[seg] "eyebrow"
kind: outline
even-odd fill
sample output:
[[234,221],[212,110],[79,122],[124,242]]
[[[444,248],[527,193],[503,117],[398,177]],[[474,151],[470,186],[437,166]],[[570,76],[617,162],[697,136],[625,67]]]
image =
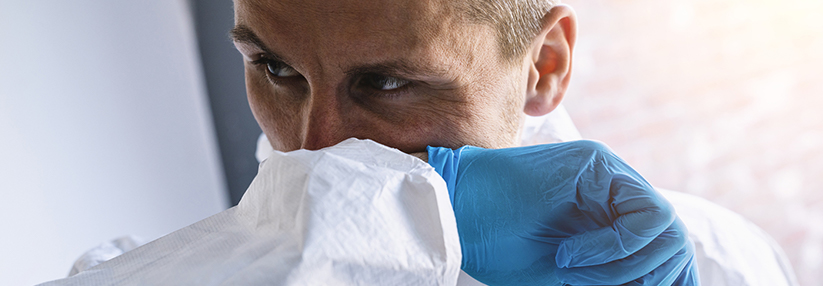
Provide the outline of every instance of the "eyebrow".
[[417,78],[422,74],[426,76],[432,76],[443,77],[447,75],[446,70],[436,69],[430,66],[410,64],[407,61],[399,60],[389,62],[365,65],[350,69],[345,73],[351,77],[366,74],[378,74],[388,76],[393,76],[411,79]]
[[229,38],[234,42],[245,43],[255,45],[265,53],[275,58],[281,58],[271,51],[260,39],[249,27],[241,24],[234,27],[229,33]]
[[[407,78],[411,79],[417,77],[421,74],[428,76],[444,77],[448,75],[447,69],[439,69],[431,66],[415,64],[402,60],[397,60],[381,63],[364,65],[352,68],[345,72],[349,77],[366,74],[377,74]],[[278,60],[283,58],[271,51],[249,27],[241,24],[234,27],[229,33],[229,38],[235,42],[251,44],[256,46],[273,59]]]

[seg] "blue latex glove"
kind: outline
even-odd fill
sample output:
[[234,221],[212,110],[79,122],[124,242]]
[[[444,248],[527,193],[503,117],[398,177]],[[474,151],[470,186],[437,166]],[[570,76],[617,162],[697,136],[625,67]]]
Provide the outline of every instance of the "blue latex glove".
[[672,206],[635,171],[601,143],[590,141],[571,142],[504,149],[487,149],[469,146],[454,150],[448,148],[428,147],[429,162],[446,181],[456,218],[463,256],[462,269],[477,280],[492,285],[558,285],[562,283],[576,285],[699,285],[693,244],[688,238],[686,228],[675,214]]

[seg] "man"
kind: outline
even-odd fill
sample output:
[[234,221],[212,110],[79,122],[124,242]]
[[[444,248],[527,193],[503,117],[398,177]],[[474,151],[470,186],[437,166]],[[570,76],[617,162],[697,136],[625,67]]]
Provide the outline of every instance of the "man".
[[[549,1],[405,1],[401,0],[373,1],[288,1],[236,0],[235,4],[236,22],[231,37],[244,58],[248,98],[255,117],[275,150],[286,151],[301,149],[315,150],[334,145],[348,138],[370,139],[408,153],[421,153],[429,146],[440,146],[454,149],[466,145],[497,149],[518,146],[524,115],[540,116],[553,111],[563,98],[570,79],[572,54],[576,36],[576,19],[572,8]],[[647,267],[657,267],[682,247],[685,234],[679,231],[680,240],[655,244],[666,259]],[[504,279],[482,265],[485,281],[513,281]],[[649,272],[636,263],[629,281]],[[464,262],[476,263],[464,248]],[[688,262],[694,252],[678,252]],[[622,257],[577,266],[599,265]],[[663,229],[674,221],[664,215]],[[660,277],[673,274],[653,272],[648,275]],[[678,264],[674,278],[683,270],[684,264]],[[647,277],[634,283],[651,283]],[[621,276],[615,270],[604,275]],[[525,276],[532,277],[536,272],[523,272]],[[671,212],[671,207],[664,203],[662,208]],[[659,230],[648,239],[657,237]]]
[[[391,1],[383,2],[333,1],[236,1],[236,28],[231,32],[236,45],[246,60],[246,78],[249,101],[258,122],[276,150],[317,149],[333,145],[349,137],[368,138],[408,153],[424,151],[427,145],[456,148],[465,145],[495,148],[516,146],[524,114],[539,115],[552,111],[562,99],[569,82],[572,52],[576,35],[575,16],[569,7],[536,0],[531,7],[514,7],[459,1]],[[509,19],[501,17],[511,10],[524,12]],[[521,6],[520,1],[510,1]]]
[[[457,265],[482,281],[510,285],[552,285],[543,279],[554,273],[591,281],[632,281],[628,284],[663,285],[659,276],[679,275],[694,279],[685,268],[667,268],[666,264],[692,261],[688,243],[682,249],[686,237],[668,202],[653,200],[659,197],[643,179],[602,145],[586,141],[521,148],[486,149],[462,145],[497,148],[517,145],[523,114],[548,114],[562,98],[568,83],[575,33],[575,19],[571,8],[549,2],[499,1],[468,3],[461,1],[346,1],[342,2],[237,0],[237,26],[231,34],[246,59],[247,86],[251,105],[272,146],[278,150],[319,149],[349,137],[369,138],[428,159],[440,176],[409,176],[434,173],[425,163],[370,141],[350,140],[319,151],[274,152],[265,163],[239,205],[112,259],[127,249],[119,248],[96,253],[100,261],[77,260],[81,273],[46,285],[198,284],[230,285],[283,284],[305,285],[307,280],[346,277],[351,284],[365,284],[365,276],[385,282],[374,285],[428,285],[434,279],[458,279],[453,261],[454,239],[458,231],[463,261]],[[708,202],[682,194],[667,193],[685,222],[694,227],[694,237],[705,285],[796,285],[780,251],[763,232],[741,217]],[[347,223],[363,219],[362,210],[378,210],[363,193],[385,191],[401,193],[410,189],[388,187],[370,180],[387,178],[349,163],[294,163],[294,157],[320,157],[343,150],[348,156],[325,156],[342,160],[355,157],[363,161],[410,167],[396,176],[429,189],[441,212],[433,211],[431,197],[403,198],[393,210],[395,219],[374,219],[381,222],[408,226],[403,232],[362,232],[346,241],[337,237],[360,229],[375,230],[369,222],[344,227],[315,224],[323,236],[303,228],[286,228],[287,233],[279,233],[280,224],[296,225],[279,210],[301,208],[301,220],[313,213]],[[345,208],[333,215],[311,206],[308,191],[291,183],[311,183],[304,178],[312,165],[338,176],[314,176],[326,182],[314,186],[322,192],[342,185],[329,205]],[[665,227],[671,222],[669,228],[638,239],[622,239],[637,229]],[[370,243],[376,237],[398,247],[353,246],[348,243]],[[609,214],[590,229],[597,217],[585,216],[584,209]],[[583,237],[630,244],[577,243]],[[302,256],[306,240],[314,243],[314,258]],[[610,185],[600,180],[575,180],[605,173]],[[559,236],[550,234],[558,225],[574,230]],[[389,267],[372,259],[390,258],[395,267]],[[429,242],[438,247],[413,248],[408,245]],[[618,209],[628,201],[631,219]],[[641,200],[626,200],[627,188]],[[541,193],[545,189],[569,190],[573,192]],[[332,249],[317,256],[317,245]],[[369,182],[351,190],[351,181]],[[327,254],[338,254],[351,251],[336,261]],[[408,267],[412,255],[421,268]],[[404,279],[412,272],[418,273],[417,280]],[[555,205],[563,195],[571,200]],[[304,272],[289,270],[308,265]],[[623,284],[602,282],[569,284]],[[525,271],[508,271],[526,265]],[[388,276],[400,279],[386,284]],[[364,265],[370,266],[360,271],[351,270]],[[368,255],[374,250],[387,255]]]

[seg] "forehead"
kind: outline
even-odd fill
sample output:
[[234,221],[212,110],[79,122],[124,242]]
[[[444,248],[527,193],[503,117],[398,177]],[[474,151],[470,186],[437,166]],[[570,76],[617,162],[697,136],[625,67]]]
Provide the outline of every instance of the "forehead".
[[440,58],[454,57],[459,54],[473,59],[479,39],[489,38],[475,34],[488,32],[486,28],[464,22],[454,11],[448,0],[441,1],[401,0],[339,0],[333,1],[319,0],[235,0],[236,24],[249,27],[266,44],[304,58],[308,56],[357,61],[379,61],[392,60],[397,57]]
[[237,21],[247,24],[256,24],[271,25],[273,29],[278,28],[282,30],[296,30],[313,35],[320,34],[327,36],[343,35],[353,37],[360,35],[375,35],[387,36],[399,31],[404,31],[409,35],[416,35],[423,30],[430,32],[435,32],[440,23],[449,12],[448,6],[435,1],[389,0],[337,0],[333,1],[321,0],[237,0],[235,4],[237,13]]
[[337,0],[333,1],[319,0],[236,0],[235,5],[239,12],[246,16],[257,16],[266,21],[302,25],[309,24],[317,28],[332,28],[336,30],[344,30],[358,24],[384,24],[381,26],[370,26],[370,30],[384,30],[400,24],[435,22],[430,20],[435,16],[442,16],[448,12],[449,6],[436,1],[386,0]]

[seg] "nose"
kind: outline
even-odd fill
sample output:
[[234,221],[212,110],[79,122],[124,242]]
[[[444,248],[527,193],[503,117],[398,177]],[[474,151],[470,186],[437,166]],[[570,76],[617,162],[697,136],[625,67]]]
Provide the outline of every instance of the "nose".
[[351,137],[344,125],[344,116],[340,102],[341,98],[335,91],[328,92],[313,92],[309,105],[302,147],[303,149],[314,150],[332,146],[350,137]]

